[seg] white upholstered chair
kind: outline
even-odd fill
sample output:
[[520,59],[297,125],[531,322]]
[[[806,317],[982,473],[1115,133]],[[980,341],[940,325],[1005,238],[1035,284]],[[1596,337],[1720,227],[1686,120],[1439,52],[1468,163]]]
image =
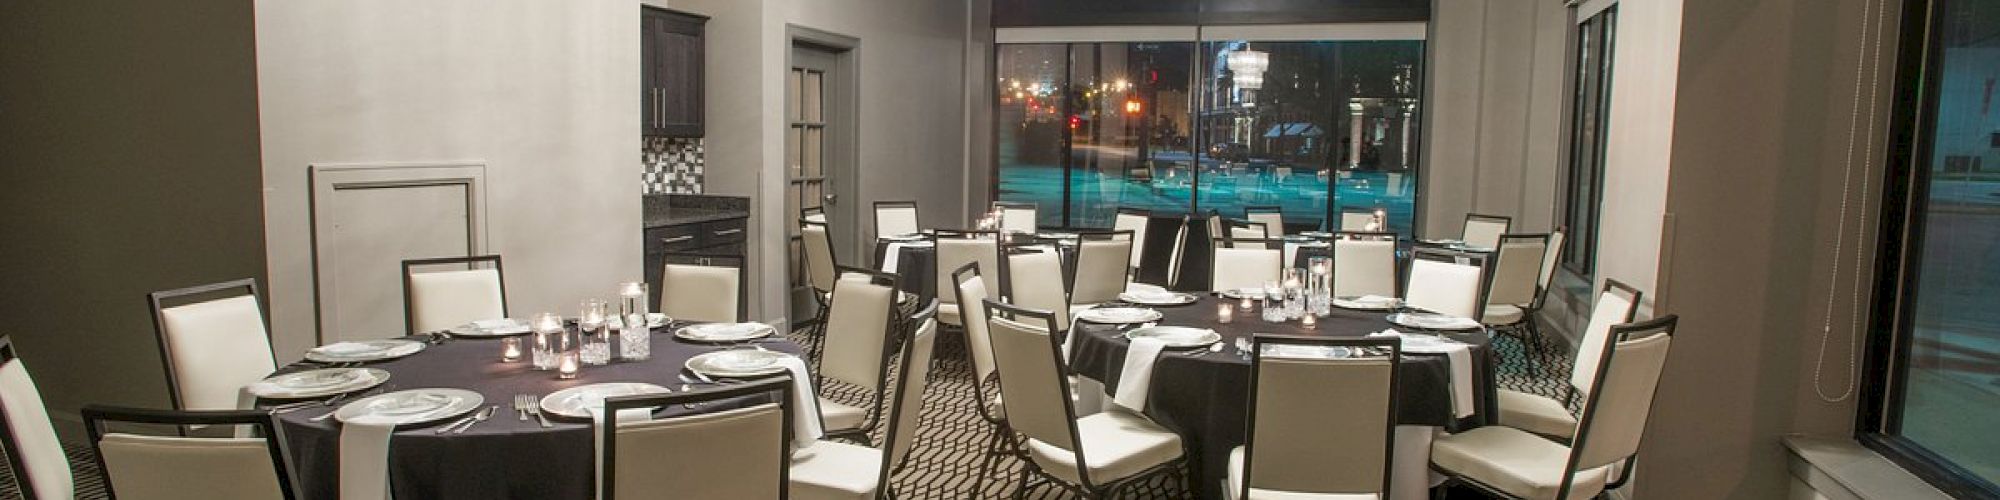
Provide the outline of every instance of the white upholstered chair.
[[1132,235],[1132,247],[1130,257],[1130,267],[1136,271],[1141,265],[1145,247],[1147,229],[1151,216],[1150,212],[1141,209],[1127,208],[1120,207],[1114,217],[1113,231],[1129,231]]
[[1572,403],[1588,395],[1593,389],[1594,377],[1604,345],[1611,338],[1610,331],[1614,325],[1630,322],[1635,315],[1642,292],[1621,282],[1607,279],[1596,299],[1579,344],[1575,363],[1566,387],[1556,398],[1505,389],[1498,390],[1496,402],[1499,410],[1498,424],[1562,440],[1572,437],[1577,421],[1569,409]]
[[1005,277],[1001,288],[1009,303],[1031,309],[1052,311],[1058,321],[1060,331],[1067,331],[1072,309],[1065,284],[1061,256],[1055,251],[1024,250],[1006,251]]
[[[660,498],[667,491],[674,499],[717,500],[787,497],[791,444],[787,439],[794,418],[814,418],[810,415],[797,415],[790,404],[793,385],[790,376],[781,376],[668,394],[616,397],[605,400],[604,424],[597,427],[601,437],[599,473],[602,479],[599,500]],[[619,422],[620,411],[721,401],[760,394],[776,395],[772,402],[742,408],[664,419]]]
[[824,219],[824,213],[820,212],[820,219],[816,222],[809,216],[801,220],[800,238],[806,282],[817,305],[814,317],[820,321],[807,330],[806,335],[810,352],[819,352],[825,336],[826,320],[829,314],[830,296],[838,279],[838,263],[830,238],[829,228]]
[[[501,257],[497,255],[416,259],[402,261],[407,335],[441,331],[476,321],[505,318],[507,314]],[[420,271],[418,267],[451,266],[459,269],[440,271]]]
[[1268,282],[1279,281],[1284,266],[1282,249],[1269,247],[1274,244],[1283,245],[1281,240],[1251,239],[1240,239],[1228,242],[1218,239],[1213,241],[1211,268],[1211,288],[1216,291],[1225,291],[1252,287],[1261,288]]
[[[1231,499],[1281,498],[1285,499],[1352,500],[1389,498],[1395,436],[1397,367],[1401,356],[1399,340],[1259,335],[1253,339],[1250,412],[1246,424],[1246,444],[1233,449],[1229,455],[1225,495]],[[1326,354],[1348,349],[1348,357],[1331,357]]]
[[1430,457],[1434,469],[1456,482],[1512,498],[1535,499],[1592,499],[1604,491],[1613,468],[1621,464],[1629,470],[1643,435],[1664,364],[1667,359],[1677,318],[1670,315],[1652,320],[1616,326],[1608,331],[1612,340],[1603,347],[1600,365],[1591,374],[1599,391],[1592,393],[1583,405],[1575,436],[1568,446],[1522,430],[1504,426],[1488,426],[1435,439]]
[[745,320],[746,307],[743,301],[743,285],[747,271],[742,257],[667,253],[665,257],[660,285],[658,311],[678,320],[705,322],[739,322]]
[[1115,300],[1128,286],[1129,269],[1122,264],[1131,260],[1135,244],[1134,233],[1127,231],[1087,232],[1080,235],[1081,240],[1078,246],[1070,302],[1078,307],[1088,307]]
[[1282,238],[1286,233],[1284,226],[1282,209],[1278,206],[1250,206],[1245,208],[1245,221],[1262,224],[1266,231],[1264,238]]
[[[980,270],[985,276],[979,281],[986,296],[998,296],[1000,272],[998,232],[978,231],[971,232],[940,230],[931,236],[934,250],[937,284],[951,283],[951,273],[967,264],[977,263]],[[939,302],[939,322],[948,325],[962,325],[960,303],[949,294],[940,293],[936,295]]]
[[1332,243],[1333,257],[1333,295],[1339,297],[1354,297],[1370,295],[1385,297],[1397,297],[1397,237],[1394,233],[1340,232]]
[[1386,228],[1372,228],[1368,226],[1374,222],[1374,215],[1372,210],[1347,208],[1341,211],[1339,222],[1338,231],[1358,232],[1363,231],[1377,231],[1386,230]]
[[1543,263],[1549,236],[1544,234],[1509,234],[1502,236],[1493,258],[1491,283],[1484,307],[1484,321],[1488,326],[1516,330],[1529,321],[1521,305],[1534,301],[1539,288],[1538,277]]
[[1484,312],[1484,298],[1489,271],[1489,258],[1483,253],[1454,251],[1436,248],[1420,247],[1413,250],[1405,288],[1404,305],[1424,311],[1479,320]]
[[1229,241],[1228,248],[1267,248],[1271,246],[1263,240],[1271,239],[1265,223],[1255,222],[1244,222],[1240,223],[1224,223],[1227,228],[1227,233],[1226,237]]
[[[106,407],[92,405],[81,410],[89,440],[95,450],[108,494],[115,498],[183,500],[260,500],[297,498],[296,486],[283,438],[268,411],[244,410],[185,412],[180,411]],[[111,431],[110,423],[187,426],[253,427],[259,437],[197,437],[163,436]]]
[[1034,203],[1024,202],[996,202],[992,205],[1001,212],[1001,229],[1008,232],[1021,233],[1035,233],[1038,229],[1038,212],[1037,207]]
[[265,317],[261,311],[255,281],[247,279],[152,293],[149,297],[172,401],[178,410],[237,410],[241,388],[261,380],[276,369]]
[[75,495],[72,471],[37,387],[14,349],[9,337],[0,336],[0,429],[6,433],[0,436],[0,450],[5,452],[18,491],[25,500],[50,499],[68,500]]
[[1143,478],[1162,473],[1179,474],[1185,453],[1181,437],[1137,413],[1113,409],[1078,418],[1072,402],[1072,390],[1064,375],[1068,372],[1055,336],[1057,327],[1051,314],[1004,304],[988,299],[984,304],[989,316],[989,330],[1009,426],[1026,439],[1023,447],[1029,460],[1017,487],[1024,490],[1033,476],[1092,498],[1111,497],[1128,485],[1140,483]]
[[882,237],[915,234],[920,232],[921,228],[918,217],[918,209],[915,201],[879,201],[874,203],[874,225],[877,237]]
[[1501,236],[1510,232],[1511,218],[1503,216],[1498,216],[1468,213],[1466,217],[1460,239],[1466,246],[1489,249],[1497,247]]
[[798,500],[865,500],[894,498],[890,485],[890,476],[904,467],[914,444],[934,349],[937,325],[933,318],[920,318],[921,325],[904,344],[899,375],[889,402],[891,408],[884,450],[836,441],[823,441],[795,452],[790,465],[790,498]]
[[869,436],[879,422],[881,401],[884,396],[889,367],[886,357],[889,346],[895,342],[896,297],[899,293],[898,276],[865,269],[843,267],[840,274],[867,278],[837,280],[827,317],[824,345],[817,372],[822,388],[825,381],[836,381],[861,389],[866,396],[858,407],[821,396],[818,402],[828,439],[842,438],[868,442]]
[[1169,257],[1167,272],[1166,286],[1170,288],[1178,285],[1181,276],[1181,272],[1186,255],[1187,243],[1192,218],[1184,215],[1181,219],[1178,230],[1174,238]]

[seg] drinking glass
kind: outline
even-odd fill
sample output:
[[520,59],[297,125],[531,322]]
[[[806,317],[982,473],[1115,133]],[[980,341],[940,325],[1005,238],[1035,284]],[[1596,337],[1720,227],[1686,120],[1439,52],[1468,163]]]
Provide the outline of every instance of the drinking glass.
[[583,302],[578,321],[579,332],[582,336],[579,357],[581,362],[586,365],[604,365],[610,361],[610,343],[607,325],[607,303],[598,299],[590,299]]
[[644,360],[650,357],[650,330],[647,318],[649,311],[646,299],[648,295],[648,284],[641,282],[632,282],[621,285],[621,305],[620,310],[622,327],[619,333],[619,358],[627,360]]
[[553,313],[544,312],[536,315],[531,323],[533,334],[532,343],[530,347],[532,367],[536,370],[550,370],[556,366],[560,343],[564,335],[565,330],[561,317]]

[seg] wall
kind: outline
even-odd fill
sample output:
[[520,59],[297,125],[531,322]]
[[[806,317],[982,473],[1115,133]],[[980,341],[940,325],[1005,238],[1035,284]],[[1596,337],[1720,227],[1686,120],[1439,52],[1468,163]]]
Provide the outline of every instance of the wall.
[[1543,232],[1551,229],[1565,126],[1562,121],[1567,67],[1565,60],[1569,12],[1560,2],[1524,2],[1509,0],[1464,0],[1437,3],[1430,37],[1429,134],[1421,176],[1425,185],[1420,235],[1435,238],[1457,237],[1467,212],[1511,216],[1517,232]]
[[2,335],[10,335],[58,421],[74,425],[79,406],[89,403],[161,407],[170,404],[145,293],[240,278],[265,278],[260,206],[255,62],[251,9],[247,3],[131,4],[109,9],[91,2],[9,1],[0,6],[0,81],[0,135],[9,138],[0,151],[0,181],[9,191],[0,201],[0,283],[0,315],[9,319]]
[[640,179],[639,5],[625,1],[443,0],[408,2],[389,0],[259,1],[256,6],[257,50],[264,158],[263,164],[273,321],[281,359],[300,354],[314,339],[313,288],[307,170],[309,164],[472,159],[487,162],[488,250],[505,255],[511,312],[572,311],[583,298],[606,296],[614,284],[641,276]]
[[644,137],[641,156],[642,176],[642,192],[647,195],[660,194],[699,194],[703,193],[705,162],[703,138],[653,137]]
[[[672,0],[668,7],[710,16],[709,37],[707,153],[712,167],[704,172],[706,193],[753,197],[751,253],[757,262],[750,279],[757,287],[752,299],[753,317],[772,322],[783,319],[787,276],[774,271],[784,269],[786,229],[797,217],[784,211],[784,100],[783,77],[790,46],[786,26],[795,25],[858,38],[859,124],[858,199],[845,201],[860,216],[845,229],[873,235],[866,207],[875,200],[917,200],[925,225],[952,225],[965,219],[966,123],[965,99],[966,3],[911,0],[892,2],[861,0]],[[842,265],[865,265],[859,248],[842,250]]]
[[[1787,478],[1779,436],[1792,432],[1838,438],[1850,436],[1856,401],[1823,402],[1814,387],[1838,397],[1849,379],[1854,303],[1868,308],[1872,242],[1858,245],[1855,232],[1863,214],[1874,224],[1885,128],[1869,124],[1885,122],[1896,35],[1879,45],[1861,40],[1864,18],[1872,38],[1895,26],[1898,3],[1873,0],[1685,0],[1680,48],[1666,207],[1674,221],[1660,268],[1660,306],[1683,318],[1659,393],[1650,430],[1642,449],[1638,498],[1782,498]],[[1853,189],[1839,267],[1834,259],[1844,187]],[[1830,316],[1833,336],[1825,355],[1822,377],[1815,379],[1824,319]],[[1863,5],[1890,4],[1887,17],[1863,16]],[[1878,66],[1863,57],[1879,50],[1882,57],[1880,79],[1867,75]],[[1853,178],[1844,177],[1850,156],[1854,162]],[[1870,105],[1884,112],[1870,119]]]

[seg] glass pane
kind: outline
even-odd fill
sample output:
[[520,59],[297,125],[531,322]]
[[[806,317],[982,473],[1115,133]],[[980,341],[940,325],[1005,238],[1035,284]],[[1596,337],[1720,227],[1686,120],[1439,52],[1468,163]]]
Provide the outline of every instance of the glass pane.
[[815,123],[823,121],[822,108],[823,73],[816,71],[806,71],[801,86],[801,108],[803,113],[801,121]]
[[1900,434],[1987,481],[2000,482],[2000,433],[1991,432],[1991,422],[2000,421],[2000,308],[1992,307],[2000,293],[2000,150],[1993,147],[2000,142],[2000,115],[1989,113],[1992,82],[2000,81],[2000,25],[2000,0],[1949,0],[1933,4],[1941,10],[1936,73],[1925,77],[1937,81],[1935,121],[1928,124],[1935,142],[1926,167],[1928,199],[1916,201],[1923,227],[1921,240],[1910,242],[1911,253],[1919,259],[1913,286],[1913,325]]
[[[1109,228],[1118,207],[1144,208],[1158,214],[1186,214],[1191,204],[1192,141],[1189,114],[1193,42],[1170,43],[1097,43],[1072,45],[1069,96],[1076,116],[1070,128],[1070,226]],[[1040,217],[1045,225],[1052,219],[1046,212]]]
[[802,76],[803,70],[795,68],[788,73],[787,83],[788,95],[787,105],[790,110],[789,119],[794,122],[798,121],[802,115],[803,111],[803,102],[801,99],[801,94]]
[[789,173],[789,177],[794,178],[802,175],[802,168],[800,164],[801,145],[800,140],[800,127],[794,126],[788,126],[786,132],[786,163]]
[[1424,46],[1422,40],[1267,42],[1237,40],[1202,43],[1203,83],[1198,122],[1201,140],[1199,211],[1215,210],[1228,217],[1242,217],[1246,206],[1280,206],[1288,226],[1317,229],[1343,207],[1381,209],[1388,213],[1389,229],[1409,234],[1414,224],[1415,178],[1418,161],[1420,75]]
[[1038,224],[1059,227],[1064,188],[1062,159],[1065,130],[1065,71],[1068,63],[1065,44],[1001,45],[997,50],[996,89],[998,100],[996,112],[998,171],[997,201],[1034,202],[1038,207]]
[[803,130],[801,146],[800,177],[817,177],[822,176],[823,142],[824,129],[817,127],[809,127]]
[[1575,86],[1572,105],[1571,146],[1567,159],[1563,188],[1558,194],[1561,225],[1570,231],[1565,241],[1564,263],[1573,271],[1587,276],[1593,274],[1598,214],[1601,206],[1602,174],[1604,170],[1604,151],[1602,147],[1608,123],[1610,73],[1616,10],[1611,8],[1578,26]]

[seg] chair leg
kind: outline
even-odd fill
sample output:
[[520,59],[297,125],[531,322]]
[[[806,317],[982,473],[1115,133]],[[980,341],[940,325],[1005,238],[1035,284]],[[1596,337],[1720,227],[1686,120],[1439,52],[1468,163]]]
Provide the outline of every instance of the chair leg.
[[1541,360],[1541,369],[1537,371],[1536,376],[1546,375],[1546,366],[1554,361],[1553,349],[1550,345],[1550,340],[1543,335],[1532,316],[1525,319],[1524,330],[1524,337],[1528,338],[1534,350],[1533,356]]
[[1024,468],[1017,476],[1018,480],[1017,485],[1013,493],[1012,498],[1017,499],[1025,498],[1026,489],[1027,489],[1030,470]]
[[983,457],[972,488],[972,493],[975,497],[983,495],[982,485],[984,480],[991,475],[992,468],[996,466],[1001,445],[1001,429],[994,428],[991,436],[987,441],[987,445],[983,452]]

